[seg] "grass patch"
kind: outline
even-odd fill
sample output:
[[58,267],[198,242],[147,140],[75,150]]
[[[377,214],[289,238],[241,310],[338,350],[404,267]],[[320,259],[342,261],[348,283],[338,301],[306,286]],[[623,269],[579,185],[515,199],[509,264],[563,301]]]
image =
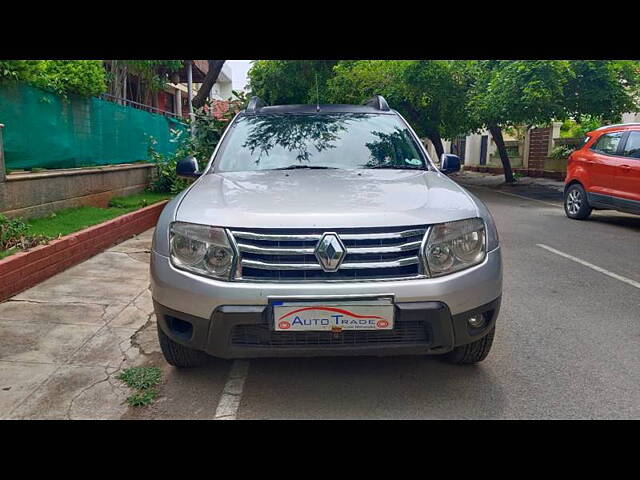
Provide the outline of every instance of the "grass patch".
[[147,389],[155,386],[160,382],[161,376],[161,370],[157,367],[134,367],[125,369],[118,378],[127,384],[130,388],[137,389]]
[[14,247],[7,250],[0,251],[0,260],[14,253],[16,253],[20,251],[21,250],[16,247]]
[[173,195],[168,194],[149,192],[145,192],[141,193],[122,197],[113,197],[109,203],[109,207],[118,208],[126,208],[135,209],[144,207],[165,200],[170,199]]
[[122,381],[137,392],[127,397],[127,403],[131,406],[143,406],[148,405],[154,401],[157,397],[157,392],[155,388],[160,382],[161,378],[161,370],[157,367],[131,367],[122,371],[118,377]]
[[[45,236],[51,238],[57,238],[92,226],[173,197],[169,194],[144,192],[128,196],[112,198],[109,203],[109,207],[105,208],[86,206],[63,209],[41,218],[25,220],[27,228],[24,234],[31,236]],[[4,250],[0,250],[0,259],[20,251],[19,247]]]
[[141,406],[145,406],[151,404],[157,397],[157,392],[154,390],[147,390],[149,391],[144,391],[136,393],[132,395],[127,398],[127,402],[130,406],[134,407]]

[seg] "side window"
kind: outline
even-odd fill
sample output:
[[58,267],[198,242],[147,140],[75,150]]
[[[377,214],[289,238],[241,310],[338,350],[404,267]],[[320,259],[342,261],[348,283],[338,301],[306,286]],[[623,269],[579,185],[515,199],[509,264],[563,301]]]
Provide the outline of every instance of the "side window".
[[611,155],[615,155],[617,151],[619,144],[624,132],[613,132],[615,133],[603,134],[590,149],[600,153]]
[[628,137],[622,154],[626,157],[630,157],[640,159],[640,132],[634,131],[630,132]]

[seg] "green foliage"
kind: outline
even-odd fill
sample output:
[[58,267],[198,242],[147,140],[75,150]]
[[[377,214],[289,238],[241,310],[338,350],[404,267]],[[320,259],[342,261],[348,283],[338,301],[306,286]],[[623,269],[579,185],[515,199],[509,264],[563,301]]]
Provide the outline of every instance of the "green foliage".
[[143,192],[137,194],[119,197],[113,197],[109,202],[109,207],[127,209],[137,209],[145,207],[164,200],[170,199],[172,195],[152,192]]
[[465,63],[468,78],[473,79],[468,92],[468,111],[475,123],[480,127],[497,126],[504,127],[522,125],[546,124],[555,118],[565,118],[564,93],[568,80],[573,74],[570,68],[569,62],[540,60],[530,61],[509,61],[491,60],[489,61],[471,61]]
[[560,131],[560,138],[582,138],[589,132],[601,126],[603,122],[596,117],[588,115],[581,118],[579,123],[573,119],[568,119],[563,122]]
[[0,80],[11,80],[23,82],[65,96],[69,94],[75,94],[83,96],[96,96],[106,91],[106,75],[101,61],[97,60],[2,60],[0,64]]
[[51,238],[41,234],[34,234],[29,231],[29,225],[19,218],[9,219],[0,214],[0,251],[12,250],[16,251],[19,249],[25,250],[46,242]]
[[131,388],[137,391],[127,398],[127,403],[131,406],[143,406],[148,405],[154,401],[157,397],[157,390],[154,388],[161,382],[161,370],[156,367],[131,367],[122,371],[118,377],[122,381]]
[[149,187],[150,192],[177,194],[189,185],[189,180],[178,177],[176,173],[176,168],[178,161],[191,155],[193,149],[189,131],[177,130],[171,130],[171,142],[175,142],[178,145],[174,154],[166,156],[159,153],[155,150],[154,145],[158,142],[152,137],[149,138],[148,152],[151,161],[156,163],[156,174]]
[[149,158],[157,164],[156,179],[151,183],[150,191],[177,194],[189,185],[190,180],[179,178],[176,174],[176,167],[179,160],[192,156],[198,160],[200,168],[204,168],[212,155],[226,127],[238,109],[244,107],[247,101],[246,96],[242,95],[236,95],[238,100],[232,101],[232,108],[220,119],[206,113],[211,104],[207,101],[204,107],[196,110],[193,125],[194,134],[192,138],[189,131],[171,130],[171,142],[176,143],[177,147],[174,154],[167,156],[159,154],[154,147],[156,143],[154,138],[150,136],[148,150]]
[[549,155],[549,158],[555,160],[559,160],[568,158],[570,154],[575,150],[567,145],[559,145],[554,147]]
[[568,62],[572,72],[564,86],[564,98],[568,115],[574,118],[579,118],[587,116],[597,119],[602,123],[619,121],[622,113],[638,111],[638,98],[640,86],[640,62],[636,61],[604,60],[579,60]]
[[359,104],[376,94],[381,94],[393,108],[399,111],[412,125],[420,136],[452,138],[468,132],[474,125],[468,122],[469,116],[465,114],[465,92],[467,80],[464,74],[457,66],[455,62],[445,61],[365,60],[361,61],[341,61],[334,68],[335,76],[328,81],[328,88],[332,102]]
[[22,81],[30,84],[39,73],[42,68],[42,62],[37,60],[0,60],[0,82],[8,80],[18,81]]
[[298,61],[280,60],[259,60],[254,62],[248,73],[249,87],[253,95],[257,95],[268,104],[316,104],[319,97],[319,103],[328,103],[327,81],[333,76],[333,67],[338,62],[329,60],[302,60]]
[[131,388],[136,389],[147,389],[155,386],[161,381],[161,370],[157,367],[131,367],[122,371],[118,377],[121,380]]
[[142,81],[146,83],[152,91],[160,90],[168,80],[168,75],[181,69],[183,65],[183,61],[179,60],[121,60],[120,62],[127,67],[128,72],[136,76]]
[[129,405],[133,407],[146,406],[152,403],[157,397],[157,390],[146,390],[139,392],[135,393],[129,396],[126,400]]
[[44,235],[50,237],[69,234],[136,210],[145,206],[170,198],[170,195],[145,192],[125,197],[113,197],[108,208],[102,208],[89,206],[75,207],[60,210],[45,217],[27,220],[29,235]]
[[0,214],[0,249],[4,250],[14,245],[19,238],[27,234],[28,227],[21,219],[9,219]]

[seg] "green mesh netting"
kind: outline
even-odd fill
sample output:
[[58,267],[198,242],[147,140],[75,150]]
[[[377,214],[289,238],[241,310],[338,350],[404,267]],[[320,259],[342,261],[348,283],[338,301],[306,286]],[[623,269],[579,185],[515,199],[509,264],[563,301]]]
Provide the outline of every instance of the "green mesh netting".
[[148,147],[152,136],[156,143],[153,148],[162,155],[175,152],[176,145],[171,139],[171,130],[187,130],[186,124],[172,118],[120,105],[100,99],[71,96],[65,99],[55,94],[22,84],[4,82],[0,87],[0,122],[5,125],[3,133],[6,169],[51,168],[65,168],[126,163],[149,160]]

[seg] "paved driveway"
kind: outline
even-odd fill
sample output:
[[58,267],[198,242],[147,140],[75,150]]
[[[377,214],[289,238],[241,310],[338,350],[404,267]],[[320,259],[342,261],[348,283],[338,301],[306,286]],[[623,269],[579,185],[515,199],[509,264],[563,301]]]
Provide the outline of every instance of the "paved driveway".
[[0,418],[118,418],[128,410],[124,401],[130,393],[114,376],[122,367],[146,362],[145,353],[152,353],[157,350],[148,277],[149,252],[152,229],[61,273],[18,295],[0,305]]
[[[426,357],[267,359],[234,362],[212,359],[206,366],[188,371],[170,368],[159,355],[148,285],[148,253],[151,231],[123,243],[0,305],[0,418],[236,418],[240,419],[291,418],[640,418],[640,217],[610,212],[595,212],[590,222],[569,221],[553,196],[536,198],[538,193],[522,189],[503,192],[475,185],[469,188],[487,203],[498,224],[504,256],[504,296],[493,350],[485,362],[475,366],[454,366]],[[129,393],[114,377],[120,367],[150,363],[161,367],[164,375],[159,398],[152,406],[128,409],[123,402]]]

